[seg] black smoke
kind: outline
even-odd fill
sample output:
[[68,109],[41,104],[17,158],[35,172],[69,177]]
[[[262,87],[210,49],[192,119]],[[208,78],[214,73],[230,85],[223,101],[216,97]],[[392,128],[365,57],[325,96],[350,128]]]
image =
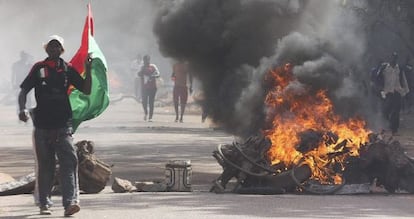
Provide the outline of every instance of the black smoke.
[[[370,90],[369,71],[380,59],[385,60],[394,49],[400,49],[405,54],[409,54],[411,49],[406,36],[410,29],[408,24],[401,22],[399,12],[409,11],[412,4],[408,3],[401,7],[404,1],[397,3],[385,0],[377,1],[363,1],[343,0],[339,1],[307,0],[266,1],[240,0],[183,0],[179,1],[169,1],[157,16],[154,29],[162,55],[172,58],[188,60],[195,75],[202,83],[208,109],[211,117],[229,132],[242,136],[257,132],[263,125],[265,110],[264,104],[263,75],[270,69],[288,62],[292,62],[294,74],[300,83],[311,92],[318,90],[326,90],[329,98],[333,101],[335,112],[341,115],[344,119],[357,116],[364,118],[373,129],[384,124],[374,122],[381,120],[379,104]],[[412,19],[408,12],[405,17]]]
[[[164,55],[172,58],[188,60],[195,76],[201,81],[206,103],[205,104],[210,117],[228,131],[234,134],[244,135],[257,131],[263,118],[263,94],[260,89],[249,87],[252,81],[258,80],[258,72],[254,69],[260,66],[260,60],[264,57],[268,57],[273,55],[279,39],[286,35],[297,26],[304,5],[303,1],[258,1],[222,0],[192,0],[190,1],[173,1],[158,16],[154,26],[154,31],[157,36],[160,49]],[[239,104],[242,97],[243,104]]]

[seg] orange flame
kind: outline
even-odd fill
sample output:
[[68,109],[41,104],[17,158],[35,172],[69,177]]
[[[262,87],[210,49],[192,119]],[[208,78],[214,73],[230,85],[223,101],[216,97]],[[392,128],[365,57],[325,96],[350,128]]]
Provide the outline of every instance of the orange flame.
[[[370,132],[365,128],[366,124],[362,119],[354,118],[343,120],[333,112],[333,106],[325,91],[321,90],[314,92],[305,88],[302,92],[290,92],[289,85],[296,81],[290,68],[286,64],[283,68],[279,67],[268,72],[265,79],[270,88],[265,99],[266,105],[268,109],[267,120],[271,122],[271,128],[264,131],[265,136],[271,140],[272,146],[268,152],[268,156],[273,165],[282,164],[288,169],[296,165],[308,165],[312,171],[312,178],[322,183],[337,184],[342,182],[341,174],[333,168],[344,170],[344,161],[350,156],[359,156],[358,151],[361,146],[368,142],[368,135]],[[323,134],[321,140],[315,148],[309,151],[300,152],[297,148],[301,141],[300,134],[310,130],[318,131]],[[327,133],[332,133],[338,138],[335,139]]]

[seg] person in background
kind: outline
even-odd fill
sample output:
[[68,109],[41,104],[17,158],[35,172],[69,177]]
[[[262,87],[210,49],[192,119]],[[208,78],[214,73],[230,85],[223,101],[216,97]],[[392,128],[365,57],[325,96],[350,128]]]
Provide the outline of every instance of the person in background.
[[398,59],[398,53],[394,52],[391,57],[390,62],[385,64],[378,72],[377,76],[380,83],[380,94],[384,101],[383,114],[385,118],[389,123],[390,128],[393,135],[398,135],[399,124],[401,107],[402,103],[402,99],[409,91],[408,85],[404,71],[402,71],[397,63]]
[[143,58],[143,64],[139,72],[138,71],[138,76],[141,80],[141,90],[142,104],[144,111],[145,115],[144,116],[144,121],[152,122],[154,107],[154,103],[157,90],[156,78],[160,77],[160,73],[156,65],[151,63],[150,62],[150,56],[146,54]]
[[[173,72],[171,78],[174,83],[173,92],[173,98],[174,108],[176,116],[175,118],[175,122],[183,123],[183,117],[185,110],[188,98],[188,93],[192,94],[192,75],[189,71],[187,62],[179,61],[173,65]],[[187,80],[189,83],[189,87],[187,87]],[[178,109],[180,105],[180,110]]]
[[91,93],[91,60],[90,56],[85,62],[85,79],[80,76],[80,74],[60,57],[64,50],[63,38],[54,34],[44,46],[46,52],[48,57],[44,60],[34,64],[29,73],[21,84],[18,99],[19,112],[18,116],[21,121],[25,122],[29,121],[28,112],[25,107],[26,103],[26,97],[29,91],[34,89],[37,105],[32,113],[32,117],[34,128],[33,135],[33,139],[36,161],[36,189],[35,193],[38,193],[38,198],[41,215],[49,215],[52,213],[50,209],[52,203],[49,199],[54,182],[55,168],[56,168],[55,155],[58,158],[60,171],[60,180],[62,195],[62,204],[64,208],[64,216],[70,216],[80,211],[79,198],[78,169],[78,161],[76,152],[73,145],[71,122],[72,113],[67,90],[72,84],[75,88],[88,95]]
[[[19,60],[18,60],[12,64],[11,73],[11,88],[10,92],[5,95],[0,101],[0,103],[8,104],[12,104],[15,105],[17,101],[17,97],[20,90],[19,86],[29,71],[32,65],[32,56],[27,53],[24,51],[20,51],[20,56]],[[28,106],[32,105],[30,100],[33,98],[28,98]],[[31,96],[33,96],[32,91],[31,93],[30,97]]]
[[31,61],[31,56],[27,53],[25,51],[21,51],[20,54],[20,58],[17,62],[13,63],[12,68],[12,76],[11,74],[12,81],[11,79],[13,89],[15,90],[19,90],[20,89],[19,86],[20,84],[24,79],[27,73],[30,69],[32,64]]
[[134,92],[135,98],[138,102],[141,99],[140,78],[136,75],[138,71],[139,72],[143,64],[142,56],[139,54],[138,54],[135,59],[133,59],[130,65],[130,69],[133,75],[134,79]]

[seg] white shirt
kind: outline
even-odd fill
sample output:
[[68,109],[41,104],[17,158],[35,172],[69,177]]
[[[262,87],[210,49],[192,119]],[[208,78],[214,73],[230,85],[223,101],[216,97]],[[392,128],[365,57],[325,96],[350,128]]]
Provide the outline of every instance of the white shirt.
[[403,76],[402,81],[402,85],[400,82],[400,70],[398,64],[397,64],[393,67],[388,63],[384,69],[383,71],[384,79],[384,90],[383,90],[386,94],[389,93],[397,92],[401,94],[401,96],[405,96],[409,91],[408,85],[406,79],[404,71],[401,75]]

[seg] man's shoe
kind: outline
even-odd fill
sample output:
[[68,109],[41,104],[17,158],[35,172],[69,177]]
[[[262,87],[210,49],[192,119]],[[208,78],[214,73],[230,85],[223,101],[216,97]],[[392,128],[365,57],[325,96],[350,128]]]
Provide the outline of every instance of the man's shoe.
[[[50,208],[52,207],[54,203],[53,203],[49,197],[47,197],[46,202],[47,207]],[[39,201],[37,200],[35,200],[35,205],[39,207],[39,209],[41,205]]]
[[80,211],[80,206],[77,204],[72,204],[65,208],[64,215],[65,217],[70,216]]
[[41,206],[40,209],[40,215],[51,215],[52,213],[52,212],[48,206]]
[[144,121],[147,121],[147,115],[144,115]]

